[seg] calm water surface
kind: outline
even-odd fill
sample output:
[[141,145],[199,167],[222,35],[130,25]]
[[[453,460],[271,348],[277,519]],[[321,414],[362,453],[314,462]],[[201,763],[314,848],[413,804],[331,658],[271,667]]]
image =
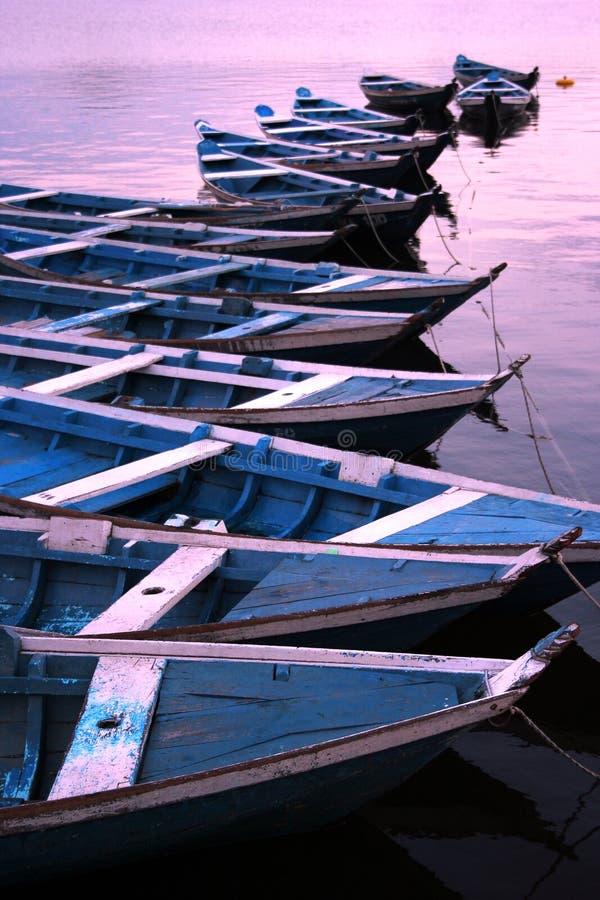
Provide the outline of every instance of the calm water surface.
[[[472,299],[425,339],[422,348],[462,372],[492,371],[524,353],[532,355],[522,375],[503,388],[487,415],[469,416],[423,456],[425,464],[473,476],[600,501],[599,304],[600,274],[600,108],[597,58],[600,24],[596,4],[576,0],[567,6],[537,1],[477,9],[466,3],[316,0],[286,5],[270,0],[259,3],[141,0],[96,4],[3,1],[0,40],[0,179],[17,183],[139,196],[193,199],[200,188],[193,119],[201,115],[222,128],[258,136],[253,109],[262,102],[285,114],[298,85],[355,107],[365,105],[357,83],[363,70],[374,68],[433,84],[448,82],[456,53],[524,70],[541,67],[536,106],[520,126],[492,148],[462,126],[456,106],[449,107],[458,138],[430,170],[444,191],[445,206],[421,228],[413,247],[424,270],[473,276],[503,261],[509,264],[491,290]],[[163,861],[113,873],[114,884],[133,877],[141,887],[183,887],[194,878],[205,891],[207,875],[225,874],[227,889],[288,887],[290,880],[301,890],[384,889],[433,898],[513,898],[596,897],[600,874],[599,783],[546,740],[590,770],[600,771],[599,708],[600,611],[585,595],[576,594],[541,616],[482,634],[459,633],[441,651],[505,657],[517,656],[559,623],[578,621],[583,628],[578,644],[535,685],[521,706],[543,735],[515,716],[501,729],[486,727],[469,734],[426,770],[349,821],[312,836],[213,853],[207,858]],[[554,84],[565,73],[576,81],[568,91]],[[399,350],[385,365],[409,367]],[[73,878],[64,887],[81,887],[85,880]]]

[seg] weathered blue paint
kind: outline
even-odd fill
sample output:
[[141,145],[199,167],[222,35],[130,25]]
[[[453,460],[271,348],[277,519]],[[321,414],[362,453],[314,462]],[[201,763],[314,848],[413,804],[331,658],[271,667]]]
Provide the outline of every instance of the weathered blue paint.
[[[289,645],[286,629],[294,636],[298,619],[311,620],[301,642],[317,647],[323,631],[322,617],[339,609],[361,608],[356,622],[328,629],[329,646],[353,646],[352,641],[359,638],[361,647],[409,648],[435,632],[438,626],[469,611],[468,597],[476,589],[498,581],[508,571],[511,562],[479,563],[476,556],[459,561],[405,560],[400,552],[396,559],[373,559],[367,547],[358,557],[343,557],[324,552],[312,556],[283,550],[279,553],[257,546],[255,550],[229,549],[222,565],[159,619],[154,629],[193,629],[205,622],[259,625],[268,617],[289,618],[281,640]],[[22,531],[15,525],[3,528],[0,517],[0,621],[5,624],[74,635],[174,552],[178,544],[153,543],[151,530],[146,541],[138,540],[129,548],[125,539],[111,540],[104,553],[48,549],[42,539],[43,531]],[[434,598],[437,594],[455,596],[458,604],[449,610],[432,608],[429,612],[405,615],[403,608],[382,623],[372,622],[381,615],[377,607],[391,601]]]
[[[446,749],[455,738],[500,708],[509,709],[526,691],[531,678],[524,677],[518,685],[511,681],[512,662],[459,659],[438,663],[435,659],[386,656],[382,663],[347,659],[327,664],[297,657],[298,650],[271,660],[266,647],[262,659],[226,659],[224,654],[204,658],[197,644],[196,658],[176,659],[171,644],[169,652],[158,656],[165,669],[135,785],[51,801],[46,800],[77,721],[83,697],[49,703],[45,726],[46,747],[54,750],[40,755],[40,776],[31,796],[17,807],[0,808],[0,845],[3,857],[3,884],[24,883],[32,879],[144,859],[193,845],[196,852],[219,843],[299,832],[337,821],[370,800],[399,785]],[[0,717],[10,708],[15,728],[9,739],[0,735],[0,781],[24,752],[27,694],[6,694],[0,682]],[[77,657],[65,647],[46,653],[47,686],[68,676],[72,682],[91,684],[97,660],[110,652],[99,645],[96,653]],[[553,649],[564,650],[578,630],[571,626],[551,636]],[[27,671],[30,653],[20,652],[14,675],[24,683],[31,679]],[[507,675],[501,696],[490,692],[490,674]],[[138,650],[128,649],[128,658],[147,653],[147,642],[138,642]],[[546,657],[531,676],[536,677],[549,663]],[[35,685],[37,696],[46,697],[46,685]]]

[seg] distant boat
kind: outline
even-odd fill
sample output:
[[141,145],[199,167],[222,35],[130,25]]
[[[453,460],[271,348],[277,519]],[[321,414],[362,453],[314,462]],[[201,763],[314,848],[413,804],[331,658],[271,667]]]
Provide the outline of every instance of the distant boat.
[[230,254],[223,255],[141,243],[124,242],[88,234],[87,238],[65,239],[64,234],[0,226],[0,273],[43,280],[135,288],[144,291],[170,291],[202,296],[230,296],[234,292],[251,301],[328,305],[387,312],[419,312],[438,299],[443,299],[440,315],[447,315],[496,279],[507,264],[499,264],[486,274],[471,279],[434,274],[347,266],[331,262],[306,263]]
[[0,716],[12,726],[0,732],[0,777],[3,789],[0,823],[3,884],[22,885],[54,875],[93,872],[106,866],[148,859],[150,864],[186,847],[196,854],[217,844],[274,837],[313,829],[335,822],[403,782],[434,759],[464,732],[515,707],[556,655],[571,644],[580,628],[574,624],[553,631],[516,660],[509,660],[222,644],[59,637],[0,629],[1,690]]
[[389,110],[396,110],[400,112],[408,112],[420,110],[425,115],[438,114],[444,111],[456,93],[458,86],[456,79],[441,85],[431,85],[411,80],[401,79],[394,75],[375,73],[371,74],[363,74],[359,81],[359,86],[369,103],[374,109]]
[[263,160],[350,181],[386,188],[400,187],[406,190],[429,188],[423,177],[446,147],[452,143],[452,136],[446,131],[432,137],[422,136],[417,147],[405,151],[400,146],[396,156],[367,151],[338,150],[315,144],[304,144],[299,142],[261,139],[229,132],[219,131],[206,121],[198,118],[194,123],[199,138],[213,141],[221,150],[234,152],[255,159]]
[[[419,116],[415,115],[401,117],[378,113],[365,108],[352,108],[327,98],[313,96],[309,88],[303,87],[298,87],[290,110],[293,116],[312,122],[354,127],[385,133],[414,134],[420,124]],[[411,125],[407,131],[407,123]]]
[[353,364],[358,360],[365,364],[405,341],[423,334],[427,328],[442,320],[446,314],[445,302],[440,298],[416,313],[382,313],[312,305],[251,301],[242,296],[228,295],[214,298],[86,285],[68,282],[0,277],[0,315],[4,323],[54,333],[78,328],[89,334],[127,340],[149,341],[162,346],[259,356],[271,355],[286,359]]
[[260,104],[255,107],[255,116],[257,124],[264,135],[269,139],[313,145],[328,149],[396,154],[400,152],[416,151],[424,138],[368,130],[364,128],[345,126],[328,123],[311,122],[296,116],[275,114],[274,110],[266,104]]
[[492,71],[490,74],[458,92],[455,99],[457,104],[465,115],[489,124],[501,123],[523,114],[532,99],[531,92],[507,80],[496,71]]
[[[5,585],[0,618],[1,624],[67,635],[127,637],[136,636],[153,639],[241,642],[388,650],[409,650],[460,619],[482,611],[489,617],[502,619],[505,607],[512,611],[511,594],[518,586],[526,590],[540,568],[554,572],[558,555],[581,534],[578,529],[517,555],[501,552],[480,556],[466,546],[445,552],[370,544],[343,544],[343,536],[332,543],[229,534],[221,520],[196,520],[192,528],[185,517],[175,516],[162,526],[35,505],[0,495],[0,557]],[[552,591],[536,594],[540,610],[554,601]],[[80,588],[85,573],[85,591]]]
[[345,236],[345,241],[363,254],[370,245],[386,245],[393,251],[414,236],[433,210],[433,202],[439,187],[412,195],[396,188],[386,189],[303,171],[296,168],[258,160],[222,149],[212,141],[202,139],[197,146],[199,169],[205,185],[219,198],[231,201],[239,200],[262,203],[272,202],[325,207],[339,203],[342,198],[350,199],[354,196],[358,201],[347,210],[347,221],[357,226],[356,231]]
[[68,330],[64,335],[0,325],[0,386],[18,387],[44,395],[63,396],[150,411],[154,413],[290,436],[320,444],[338,446],[344,434],[353,434],[353,449],[393,451],[398,459],[408,457],[432,443],[485,400],[495,395],[522,367],[529,357],[518,360],[501,372],[479,374],[430,373],[283,361],[267,357],[256,358],[198,350],[194,351],[80,336]]
[[454,74],[459,83],[464,87],[470,86],[495,71],[503,78],[527,90],[531,91],[538,82],[540,74],[538,66],[527,73],[473,60],[459,53],[456,58],[453,67]]
[[[468,547],[471,553],[524,552],[578,527],[584,534],[565,549],[562,559],[582,585],[600,580],[600,504],[469,478],[398,461],[393,453],[382,455],[352,452],[352,434],[342,436],[343,447],[334,449],[283,437],[114,406],[4,387],[0,404],[0,493],[36,504],[117,515],[160,524],[173,516],[222,520],[229,532],[267,537],[328,541],[343,538],[344,543],[378,543],[420,546],[432,551],[450,546]],[[538,600],[536,591],[560,599],[577,591],[570,576],[559,567],[549,575],[537,572],[528,585],[528,597],[519,596],[521,613]]]

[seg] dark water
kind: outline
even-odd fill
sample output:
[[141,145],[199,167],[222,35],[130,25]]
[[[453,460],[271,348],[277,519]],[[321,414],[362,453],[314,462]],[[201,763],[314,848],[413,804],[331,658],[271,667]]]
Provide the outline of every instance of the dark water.
[[[194,198],[202,186],[196,166],[194,118],[202,115],[218,127],[258,135],[252,109],[259,102],[285,113],[299,85],[352,106],[365,105],[357,83],[364,69],[374,68],[434,84],[448,81],[457,52],[524,70],[540,66],[537,102],[516,130],[501,135],[494,147],[463,127],[456,106],[449,107],[458,138],[430,170],[444,191],[441,210],[422,227],[412,248],[426,271],[478,274],[503,261],[509,264],[492,289],[472,299],[427,337],[415,359],[400,351],[382,363],[399,367],[440,365],[463,372],[487,372],[527,352],[523,383],[513,379],[484,411],[461,422],[422,458],[425,464],[486,479],[600,501],[599,443],[600,131],[597,54],[600,25],[595,5],[578,0],[566,7],[539,1],[488,8],[438,2],[299,2],[288,6],[269,0],[259,4],[109,0],[98,6],[65,1],[41,4],[4,0],[0,38],[0,178],[16,183],[153,197]],[[432,645],[432,650],[513,658],[561,623],[580,622],[579,641],[534,685],[521,706],[528,717],[478,728],[412,780],[350,819],[314,835],[166,860],[106,874],[101,883],[118,886],[134,878],[140,888],[205,889],[222,878],[226,890],[290,888],[314,893],[341,889],[392,890],[407,896],[553,900],[568,892],[581,900],[597,896],[600,871],[599,782],[572,762],[600,772],[599,700],[600,610],[584,594],[577,594],[541,615],[475,633],[454,631]],[[576,81],[568,91],[554,84],[565,73]],[[81,889],[87,881],[72,877],[60,886]]]

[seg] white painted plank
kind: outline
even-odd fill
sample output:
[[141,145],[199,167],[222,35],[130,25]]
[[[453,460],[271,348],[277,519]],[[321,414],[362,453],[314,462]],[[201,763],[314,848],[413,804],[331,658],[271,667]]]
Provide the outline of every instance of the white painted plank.
[[36,258],[42,256],[56,255],[71,252],[89,247],[89,242],[85,241],[77,241],[68,241],[57,244],[50,244],[37,247],[31,247],[24,250],[6,253],[5,257],[12,260],[25,260],[31,258]]
[[4,204],[9,203],[13,203],[33,199],[42,199],[55,196],[59,193],[57,190],[40,190],[36,191],[31,191],[18,194],[4,196],[0,196],[0,202]]
[[231,407],[233,409],[264,409],[284,407],[297,400],[310,397],[310,395],[349,380],[349,376],[321,374],[297,383],[292,383],[288,386],[280,390],[274,391],[262,397]]
[[104,494],[109,492],[182,467],[186,465],[190,465],[220,454],[233,445],[221,441],[201,440],[138,460],[71,482],[66,483],[26,497],[24,499],[49,505],[57,505],[67,502],[80,501]]
[[437,496],[364,525],[330,539],[329,542],[373,543],[393,534],[434,518],[447,512],[464,506],[486,495],[482,492],[465,490],[457,488],[451,488]]
[[301,293],[324,293],[334,291],[344,287],[353,286],[358,287],[365,282],[370,280],[373,276],[368,273],[363,275],[353,275],[329,281],[325,283],[307,288],[298,290],[293,292],[294,294]]
[[146,206],[144,207],[137,207],[99,214],[99,217],[114,218],[125,218],[137,216],[151,215],[158,212],[158,207],[150,206]]
[[90,685],[83,709],[64,760],[48,796],[50,800],[79,796],[130,785],[134,783],[156,705],[166,661],[147,657],[100,658]]
[[246,268],[252,263],[250,259],[246,262],[231,262],[202,268],[183,270],[165,275],[129,283],[128,288],[144,289],[157,288],[197,278],[206,278],[221,274]]
[[122,357],[87,367],[78,371],[69,373],[28,386],[25,389],[34,393],[58,395],[132,371],[142,369],[158,362],[163,358],[163,354],[148,352],[143,352],[134,354],[127,354]]
[[118,599],[106,610],[78,631],[78,635],[125,632],[140,630],[150,627],[218,567],[227,552],[226,548],[187,547],[180,547],[166,560],[158,566],[147,576]]
[[89,239],[109,234],[125,231],[131,229],[131,223],[114,223],[101,226],[98,226],[77,232],[77,237]]
[[262,169],[250,169],[242,171],[233,171],[229,172],[225,171],[217,172],[204,172],[203,176],[208,180],[226,178],[238,178],[262,176],[279,176],[280,173],[285,170],[279,167],[275,171],[266,168]]

